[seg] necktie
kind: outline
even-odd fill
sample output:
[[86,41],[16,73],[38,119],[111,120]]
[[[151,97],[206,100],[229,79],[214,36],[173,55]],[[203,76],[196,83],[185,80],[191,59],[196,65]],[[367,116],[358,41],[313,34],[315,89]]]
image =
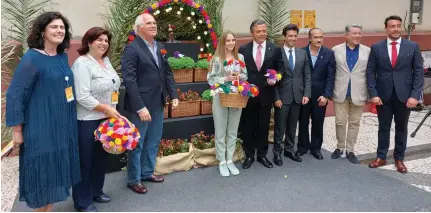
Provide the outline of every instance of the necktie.
[[260,43],[257,48],[256,57],[256,63],[258,71],[260,71],[262,63],[262,54],[261,50],[262,46]]
[[292,50],[290,48],[289,53],[289,60],[288,58],[290,67],[291,69],[291,71],[292,73],[294,69],[293,58]]
[[397,60],[397,47],[396,49],[397,42],[393,42],[391,43],[392,47],[392,62],[391,60],[392,64],[392,67],[395,68]]

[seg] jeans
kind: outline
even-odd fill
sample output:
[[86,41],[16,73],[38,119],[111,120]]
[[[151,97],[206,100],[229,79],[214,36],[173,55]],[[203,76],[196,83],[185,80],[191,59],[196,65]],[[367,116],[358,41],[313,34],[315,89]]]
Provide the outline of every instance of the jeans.
[[138,113],[134,112],[127,112],[126,115],[129,120],[137,127],[141,135],[138,143],[134,150],[128,152],[128,163],[127,167],[128,179],[128,185],[133,185],[137,184],[143,180],[150,178],[153,174],[155,167],[156,159],[160,142],[162,137],[164,116],[164,108],[160,106],[160,108],[150,111],[151,118],[151,122],[144,122],[140,120]]

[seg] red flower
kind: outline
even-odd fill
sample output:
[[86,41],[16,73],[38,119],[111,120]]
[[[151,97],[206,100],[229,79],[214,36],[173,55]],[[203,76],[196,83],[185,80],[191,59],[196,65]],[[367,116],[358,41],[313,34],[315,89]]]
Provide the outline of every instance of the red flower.
[[132,41],[136,38],[132,35],[129,35],[128,40],[130,41]]
[[160,51],[162,55],[166,55],[167,53],[168,52],[164,49],[161,49]]

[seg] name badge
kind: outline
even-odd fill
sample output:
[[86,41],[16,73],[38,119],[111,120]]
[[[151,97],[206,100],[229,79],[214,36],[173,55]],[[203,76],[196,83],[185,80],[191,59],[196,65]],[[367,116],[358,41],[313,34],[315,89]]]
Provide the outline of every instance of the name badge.
[[74,100],[73,91],[71,86],[67,87],[65,90],[65,94],[67,102],[70,102]]
[[118,101],[119,93],[116,91],[115,90],[112,94],[111,99],[111,104],[118,104]]

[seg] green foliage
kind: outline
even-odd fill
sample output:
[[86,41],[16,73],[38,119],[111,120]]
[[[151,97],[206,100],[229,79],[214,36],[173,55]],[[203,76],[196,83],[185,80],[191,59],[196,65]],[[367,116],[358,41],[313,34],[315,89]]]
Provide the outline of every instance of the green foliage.
[[209,61],[206,59],[202,59],[198,61],[197,61],[195,65],[195,68],[207,69],[209,66]]
[[262,19],[267,22],[268,26],[267,25],[268,39],[274,42],[277,38],[281,36],[282,30],[287,23],[289,19],[289,14],[287,4],[288,0],[259,0],[259,8]]
[[172,57],[168,57],[168,63],[171,69],[174,70],[182,69],[183,67],[182,63],[181,62],[178,58]]
[[190,57],[184,57],[178,58],[172,57],[168,57],[168,63],[170,67],[172,70],[183,69],[190,69],[194,67],[195,65],[195,64],[194,60]]
[[188,141],[189,140],[174,139],[170,140],[162,139],[160,145],[159,144],[158,156],[160,157],[172,155],[179,153],[186,153],[189,151],[189,147],[190,145]]
[[215,140],[214,135],[205,135],[203,131],[201,131],[201,132],[191,136],[191,141],[194,147],[201,150],[213,148],[215,147]]
[[5,33],[9,40],[14,40],[21,44],[22,44],[23,49],[17,54],[19,58],[26,52],[28,48],[27,41],[26,41],[29,34],[29,30],[31,27],[35,18],[44,12],[49,7],[54,4],[51,0],[2,0],[1,11],[2,20],[4,20],[5,24],[2,30],[2,34]]
[[208,89],[204,91],[201,95],[201,99],[205,101],[211,101],[213,100],[213,96],[211,96],[211,89]]
[[184,69],[190,69],[194,68],[195,64],[194,60],[190,57],[188,57],[184,56],[186,57],[181,57],[179,60],[182,65]]

